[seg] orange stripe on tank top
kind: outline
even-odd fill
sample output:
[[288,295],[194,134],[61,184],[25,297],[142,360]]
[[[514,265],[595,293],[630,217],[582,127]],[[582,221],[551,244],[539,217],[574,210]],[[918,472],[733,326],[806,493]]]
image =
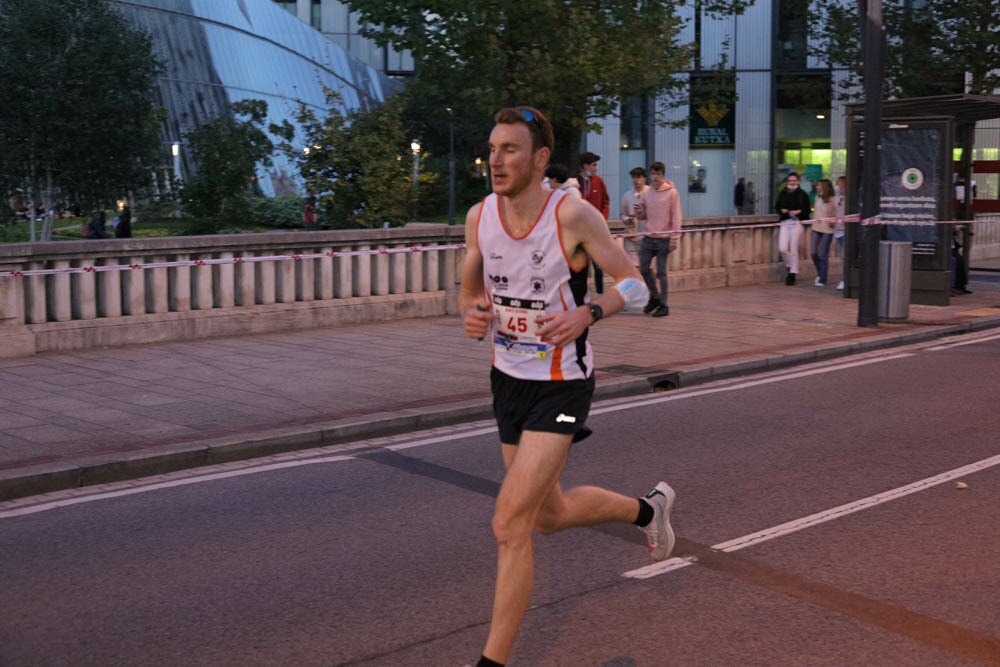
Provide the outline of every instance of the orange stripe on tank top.
[[[552,360],[550,370],[550,376],[552,380],[560,381],[565,379],[561,368],[563,347],[556,347],[552,355]],[[568,310],[561,288],[559,294],[564,311]]]

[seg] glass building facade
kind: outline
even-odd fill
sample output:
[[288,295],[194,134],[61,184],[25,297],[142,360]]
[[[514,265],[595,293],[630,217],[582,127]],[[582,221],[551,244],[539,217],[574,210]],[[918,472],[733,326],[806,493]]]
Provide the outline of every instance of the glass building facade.
[[387,47],[382,47],[360,34],[362,25],[356,12],[351,12],[348,6],[339,0],[271,0],[288,12],[296,16],[332,41],[345,49],[349,55],[368,65],[393,76],[413,74],[414,62],[410,52],[399,52]]
[[[327,108],[324,87],[339,92],[344,112],[372,107],[400,88],[398,83],[377,69],[349,56],[341,47],[270,0],[120,0],[115,3],[129,24],[151,36],[154,54],[165,65],[155,87],[156,102],[166,110],[167,117],[162,130],[165,164],[170,164],[173,144],[179,143],[179,169],[182,177],[197,168],[184,142],[185,133],[219,116],[232,102],[251,99],[267,101],[270,124],[292,119],[300,100],[324,116]],[[260,189],[267,195],[293,194],[299,189],[294,167],[286,157],[276,154],[274,164],[259,174]]]
[[[603,156],[599,167],[614,203],[631,186],[630,169],[660,161],[668,167],[666,177],[678,186],[685,217],[734,215],[733,189],[740,176],[754,183],[758,213],[769,213],[784,176],[792,169],[800,173],[807,188],[820,178],[835,179],[847,171],[845,107],[838,97],[847,73],[830,67],[818,57],[824,52],[813,34],[808,0],[757,0],[740,15],[714,17],[702,9],[703,1],[684,2],[679,11],[688,21],[680,41],[697,43],[696,70],[681,76],[687,79],[689,100],[665,113],[667,120],[688,122],[683,128],[657,126],[646,111],[663,101],[625,99],[619,115],[602,120],[603,131],[586,134],[582,148]],[[977,124],[974,160],[995,160],[1000,142],[1000,120]],[[699,99],[698,93],[708,77],[719,76],[715,68],[723,64],[732,81],[730,99],[713,106]],[[991,176],[982,176],[979,185],[980,196],[994,197],[998,186]]]

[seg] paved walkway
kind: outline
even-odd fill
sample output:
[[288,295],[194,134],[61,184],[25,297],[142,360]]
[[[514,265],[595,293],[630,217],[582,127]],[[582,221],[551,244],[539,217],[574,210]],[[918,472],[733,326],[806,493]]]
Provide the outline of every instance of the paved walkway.
[[[441,317],[288,333],[48,354],[0,362],[0,500],[36,493],[377,436],[489,417],[488,345],[465,338],[457,317]],[[970,286],[974,293],[954,298],[948,307],[911,306],[908,322],[857,328],[857,303],[828,287],[770,285],[672,293],[670,317],[657,319],[637,314],[622,314],[601,322],[592,331],[598,367],[598,396],[637,394],[659,387],[686,386],[713,379],[1000,325],[1000,274],[976,273]]]

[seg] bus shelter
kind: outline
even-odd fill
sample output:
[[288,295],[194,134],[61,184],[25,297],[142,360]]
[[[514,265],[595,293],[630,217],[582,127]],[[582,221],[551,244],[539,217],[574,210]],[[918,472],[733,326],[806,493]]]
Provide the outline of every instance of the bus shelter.
[[[960,242],[967,257],[972,239],[968,225],[945,224],[941,221],[973,220],[972,187],[964,188],[965,200],[956,204],[954,187],[956,172],[967,184],[972,182],[972,153],[976,122],[1000,117],[1000,97],[964,94],[902,99],[883,102],[881,129],[880,217],[882,221],[918,223],[903,225],[886,224],[882,226],[882,240],[911,242],[913,246],[910,303],[931,305],[948,305],[951,294],[953,240]],[[865,148],[864,103],[847,104],[847,213],[858,213],[861,201],[862,169]],[[845,236],[845,298],[858,298],[861,272],[860,231],[858,224],[848,224]],[[955,164],[953,148],[961,148],[961,161]]]

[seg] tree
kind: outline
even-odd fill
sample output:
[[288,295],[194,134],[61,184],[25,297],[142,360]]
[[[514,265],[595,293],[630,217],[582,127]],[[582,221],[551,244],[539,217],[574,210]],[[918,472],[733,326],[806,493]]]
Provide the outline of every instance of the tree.
[[[691,65],[692,45],[678,43],[683,23],[676,3],[641,0],[584,0],[569,2],[558,0],[434,0],[417,4],[406,0],[346,0],[369,27],[363,32],[380,44],[411,51],[418,64],[412,88],[419,91],[413,98],[421,103],[416,114],[439,131],[447,132],[446,106],[456,110],[456,124],[488,124],[493,112],[504,106],[528,104],[543,110],[552,120],[556,131],[557,158],[564,160],[577,149],[583,131],[595,128],[594,121],[615,113],[623,96],[673,96],[684,91],[684,83],[674,76]],[[707,0],[698,4],[709,12],[741,11],[750,0]]]
[[[993,95],[1000,86],[1000,71],[995,67],[1000,58],[1000,14],[996,10],[996,0],[936,0],[932,2],[916,3],[911,0],[883,0],[883,15],[887,38],[884,94],[888,97],[914,97],[965,92],[965,79],[968,74],[968,93]],[[861,80],[862,63],[857,2],[820,2],[813,0],[812,7],[822,47],[831,66],[849,70],[841,96],[846,99],[855,96]]]
[[[309,191],[321,195],[320,202],[331,224],[336,227],[380,227],[386,222],[397,223],[406,219],[413,195],[410,142],[403,123],[404,97],[394,96],[372,110],[358,110],[345,115],[341,99],[334,91],[327,91],[328,113],[325,118],[318,118],[312,109],[302,104],[296,117],[304,132],[306,150],[286,145],[286,150],[298,164]],[[421,174],[419,187],[430,185],[437,175]]]
[[[228,111],[185,135],[199,168],[198,173],[183,184],[182,195],[186,212],[205,222],[204,227],[195,231],[210,232],[220,223],[238,223],[246,210],[245,194],[256,192],[256,171],[258,164],[270,166],[275,146],[264,127],[268,109],[267,102],[260,100],[246,100],[232,103]],[[286,139],[293,133],[287,121],[283,126],[270,125],[269,131]]]
[[6,190],[26,186],[37,200],[42,190],[58,189],[66,199],[91,207],[113,199],[132,189],[140,189],[150,182],[150,171],[162,151],[157,134],[162,114],[152,103],[151,92],[158,68],[148,36],[129,27],[106,0],[0,0],[0,90],[4,90],[4,104],[0,106],[0,183]]

